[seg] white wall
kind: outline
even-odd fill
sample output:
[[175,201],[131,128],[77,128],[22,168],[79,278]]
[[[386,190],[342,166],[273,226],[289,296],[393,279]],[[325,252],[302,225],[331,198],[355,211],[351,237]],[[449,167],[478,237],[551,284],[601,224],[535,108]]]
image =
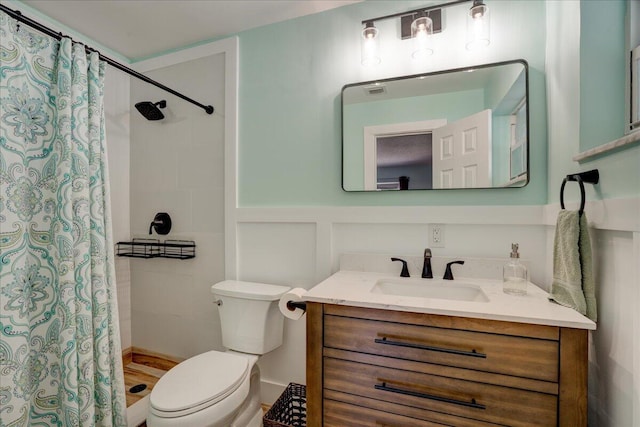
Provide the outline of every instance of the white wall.
[[639,379],[640,331],[638,327],[638,307],[640,303],[636,262],[640,254],[634,246],[633,233],[628,232],[597,230],[592,235],[596,266],[595,270],[597,283],[600,285],[596,295],[599,306],[598,329],[590,334],[589,387],[589,419],[591,427],[606,426],[635,426],[640,425],[638,393],[640,389]]
[[[148,121],[132,108],[131,119],[131,230],[134,237],[146,238],[195,240],[197,257],[189,260],[161,259],[131,259],[132,342],[134,346],[178,357],[187,357],[212,349],[221,348],[219,320],[210,289],[212,284],[224,279],[224,177],[225,54],[213,54],[148,71],[150,77],[206,105],[212,104],[216,111],[210,116],[201,109],[153,86],[137,80],[131,83],[131,105],[141,101],[167,100],[167,107],[163,111],[166,119],[159,121]],[[171,232],[167,236],[148,235],[149,225],[158,211],[170,213],[173,225]]]
[[[105,108],[107,148],[109,167],[109,179],[111,194],[111,207],[113,236],[114,242],[129,240],[130,234],[129,205],[129,176],[130,164],[129,151],[130,129],[129,124],[130,102],[130,78],[128,74],[109,66],[106,71],[104,104]],[[128,258],[115,257],[116,281],[121,339],[121,345],[123,350],[131,346],[131,309],[130,292],[131,288],[129,262]]]

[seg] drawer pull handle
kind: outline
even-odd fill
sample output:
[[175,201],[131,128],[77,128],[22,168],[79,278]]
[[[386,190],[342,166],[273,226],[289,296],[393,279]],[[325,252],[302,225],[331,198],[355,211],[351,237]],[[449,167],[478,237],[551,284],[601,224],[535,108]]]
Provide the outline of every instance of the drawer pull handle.
[[406,395],[428,399],[446,403],[478,409],[485,410],[486,406],[478,403],[472,398],[470,402],[457,400],[444,397],[441,397],[409,390],[401,389],[393,387],[388,386],[384,381],[382,384],[374,384],[375,389],[385,391]]
[[433,351],[466,356],[481,358],[487,358],[486,354],[477,352],[475,349],[471,351],[467,351],[452,349],[443,348],[411,343],[398,341],[388,340],[386,337],[381,339],[378,338],[374,340],[376,343],[395,346],[405,347]]

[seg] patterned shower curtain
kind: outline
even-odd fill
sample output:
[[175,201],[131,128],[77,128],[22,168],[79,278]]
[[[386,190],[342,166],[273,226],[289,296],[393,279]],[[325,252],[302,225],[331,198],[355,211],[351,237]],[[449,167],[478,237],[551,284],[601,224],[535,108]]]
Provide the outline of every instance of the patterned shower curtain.
[[0,422],[0,426],[126,426],[126,415],[112,245],[103,102],[104,64],[94,52],[87,58],[84,47],[65,38],[60,41],[35,33],[0,11]]

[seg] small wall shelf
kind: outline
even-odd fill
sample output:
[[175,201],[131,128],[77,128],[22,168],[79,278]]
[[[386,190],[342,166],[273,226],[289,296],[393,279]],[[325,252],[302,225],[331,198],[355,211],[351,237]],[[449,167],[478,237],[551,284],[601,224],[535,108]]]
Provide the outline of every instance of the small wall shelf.
[[166,240],[162,242],[156,239],[132,239],[132,241],[126,242],[118,242],[116,245],[116,255],[120,256],[138,258],[162,258],[185,259],[195,258],[196,252],[195,248],[196,246],[194,241],[184,240]]
[[580,162],[589,161],[596,157],[607,154],[616,150],[632,146],[639,142],[640,142],[640,128],[639,128],[620,138],[597,147],[584,151],[573,157],[573,161]]

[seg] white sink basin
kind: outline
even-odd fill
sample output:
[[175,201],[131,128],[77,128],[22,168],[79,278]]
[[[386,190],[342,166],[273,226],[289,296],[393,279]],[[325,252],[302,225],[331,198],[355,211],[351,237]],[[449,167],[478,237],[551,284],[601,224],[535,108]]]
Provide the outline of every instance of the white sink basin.
[[455,280],[427,279],[394,278],[394,279],[379,279],[370,290],[371,293],[399,296],[423,298],[441,299],[462,301],[485,302],[489,302],[487,296],[479,286]]

